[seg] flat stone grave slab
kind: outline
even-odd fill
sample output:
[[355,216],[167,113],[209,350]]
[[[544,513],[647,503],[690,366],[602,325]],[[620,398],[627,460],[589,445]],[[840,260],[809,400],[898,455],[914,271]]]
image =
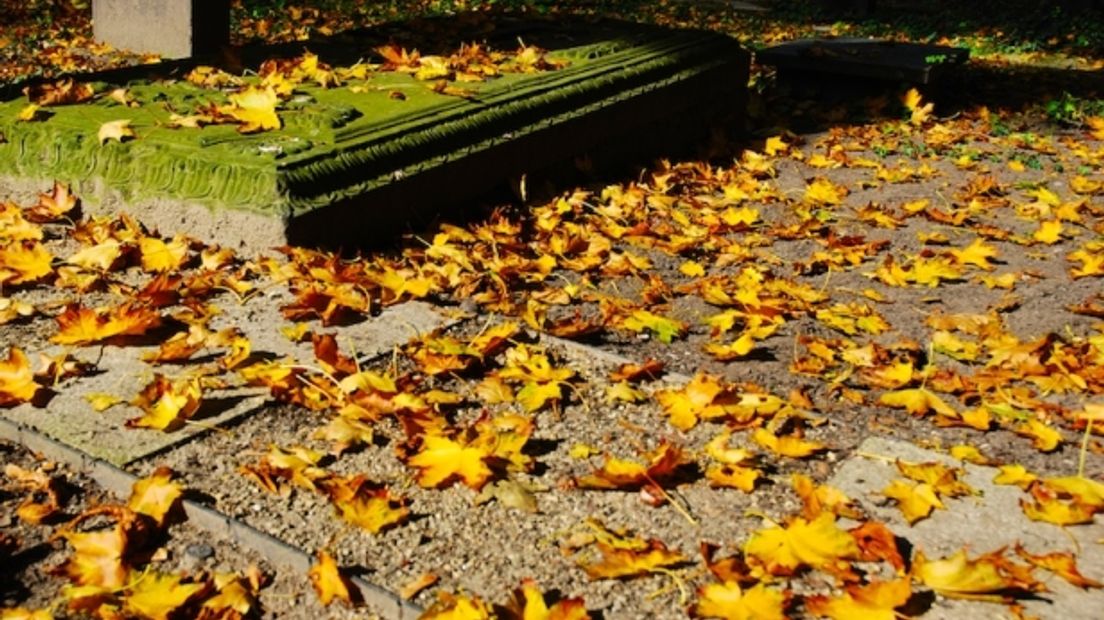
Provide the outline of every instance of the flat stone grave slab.
[[[741,113],[750,59],[735,40],[718,34],[671,30],[605,21],[546,21],[470,18],[345,35],[315,44],[254,51],[237,60],[267,76],[247,75],[242,81],[203,68],[186,80],[184,72],[121,84],[103,81],[90,84],[95,93],[89,101],[27,111],[27,97],[0,103],[0,175],[8,193],[39,191],[54,178],[74,185],[94,210],[126,210],[165,233],[178,231],[223,244],[269,247],[286,243],[357,243],[408,225],[416,216],[424,219],[509,180],[581,156],[610,150],[646,165],[651,142],[687,135],[687,126],[714,111]],[[129,124],[121,140],[100,137],[101,128],[118,120]],[[275,92],[275,115],[241,111],[263,107]],[[493,66],[479,51],[502,50],[504,60]],[[247,117],[231,124],[209,118]]]
[[948,67],[961,64],[969,58],[969,49],[938,45],[856,38],[839,38],[835,39],[805,39],[784,43],[756,52],[756,60],[763,64],[775,66],[780,70],[813,74],[839,75],[880,80],[894,80],[927,84]]
[[[93,457],[121,466],[160,452],[195,436],[257,411],[270,401],[267,391],[249,387],[205,390],[203,402],[197,414],[182,427],[171,431],[126,427],[127,420],[142,417],[142,410],[129,402],[159,373],[171,379],[186,376],[188,367],[170,364],[150,365],[141,358],[158,349],[150,346],[96,346],[70,351],[77,359],[95,363],[100,373],[68,380],[44,408],[27,403],[10,409],[0,409],[0,415],[25,425]],[[339,346],[363,359],[384,355],[418,335],[447,326],[455,321],[422,302],[407,302],[386,308],[370,319],[340,328],[321,328],[315,323],[308,323],[316,333],[337,333]],[[211,320],[213,331],[237,326],[250,341],[253,354],[273,359],[314,360],[311,342],[292,342],[277,329],[287,323],[277,308],[292,299],[263,295],[242,304],[227,303],[220,306],[224,312]],[[123,400],[119,403],[97,413],[87,396],[103,393]],[[32,357],[37,353],[57,355],[64,351],[60,345],[26,351]]]
[[[840,465],[829,482],[857,501],[870,516],[887,524],[893,533],[908,540],[914,549],[922,550],[928,559],[947,557],[965,547],[971,558],[1005,547],[1010,551],[1020,543],[1027,551],[1037,555],[1055,552],[1073,552],[1078,568],[1086,578],[1104,581],[1104,555],[1101,551],[1101,542],[1104,538],[1104,523],[1064,527],[1027,519],[1020,506],[1020,500],[1031,497],[1017,486],[993,484],[1000,469],[961,463],[947,455],[904,442],[871,437],[859,447],[858,454]],[[938,462],[964,468],[963,480],[978,494],[959,498],[944,498],[946,510],[934,510],[930,516],[910,526],[893,502],[887,502],[882,492],[894,479],[902,478],[894,464],[895,458],[914,463]],[[1040,568],[1036,573],[1050,591],[1039,593],[1037,598],[1020,601],[1027,617],[1096,620],[1104,607],[1104,596],[1099,589],[1081,589]],[[925,619],[994,618],[1013,617],[1007,607],[992,602],[938,597],[929,611],[921,616]]]

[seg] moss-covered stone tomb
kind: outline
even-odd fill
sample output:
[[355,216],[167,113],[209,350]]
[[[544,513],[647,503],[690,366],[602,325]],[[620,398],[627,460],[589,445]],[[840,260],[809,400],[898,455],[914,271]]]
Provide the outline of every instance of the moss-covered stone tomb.
[[28,85],[23,94],[0,103],[0,195],[44,190],[55,179],[73,185],[93,212],[124,209],[164,233],[182,232],[217,243],[261,247],[293,243],[359,244],[482,192],[508,179],[599,150],[625,151],[647,163],[646,142],[684,130],[684,124],[710,111],[741,113],[749,58],[736,42],[718,34],[668,30],[603,21],[557,22],[499,17],[406,24],[278,49],[247,50],[230,62],[249,68],[242,74],[180,60],[135,70]]

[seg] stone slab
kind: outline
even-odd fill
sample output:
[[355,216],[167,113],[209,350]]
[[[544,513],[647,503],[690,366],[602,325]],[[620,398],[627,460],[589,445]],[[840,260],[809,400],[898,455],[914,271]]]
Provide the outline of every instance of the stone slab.
[[763,64],[775,66],[780,70],[805,74],[825,74],[884,80],[906,81],[927,84],[948,67],[964,63],[969,57],[969,49],[937,45],[858,38],[823,39],[819,38],[797,40],[770,47],[756,53],[756,60]]
[[[116,212],[123,207],[164,232],[182,232],[231,246],[328,241],[337,246],[410,225],[411,218],[432,219],[442,210],[524,175],[597,151],[620,152],[643,164],[658,138],[686,138],[688,125],[718,111],[740,115],[750,59],[734,39],[712,33],[670,30],[622,23],[503,20],[493,22],[407,29],[441,34],[437,50],[454,52],[461,42],[483,37],[493,49],[514,50],[520,39],[548,50],[550,57],[568,62],[562,69],[533,73],[509,73],[481,82],[458,82],[466,97],[443,94],[403,72],[378,73],[333,89],[302,83],[279,109],[282,128],[243,136],[231,125],[212,125],[197,129],[169,128],[170,113],[185,113],[225,100],[228,93],[179,80],[180,74],[128,82],[130,96],[141,105],[127,108],[102,95],[91,103],[49,107],[50,117],[31,123],[16,120],[27,100],[0,101],[0,168],[12,193],[46,185],[54,179],[74,184],[93,211]],[[392,41],[406,46],[407,31],[344,35],[338,42],[309,44],[322,60],[334,64],[378,57],[374,47]],[[129,119],[138,138],[100,145],[95,134],[104,122]],[[245,66],[274,52],[255,51]],[[105,93],[115,85],[106,78],[96,88]]]
[[152,53],[168,58],[181,58],[213,53],[229,44],[230,22],[230,0],[92,0],[93,37],[117,48],[142,53]]
[[[871,437],[860,446],[859,453],[870,456],[855,456],[841,463],[829,482],[859,502],[870,516],[886,523],[895,534],[906,539],[930,559],[949,556],[965,546],[973,556],[1021,543],[1029,551],[1036,554],[1070,550],[1076,554],[1079,569],[1086,577],[1104,581],[1104,525],[1097,520],[1094,524],[1062,528],[1046,523],[1031,521],[1022,512],[1018,501],[1027,495],[1016,486],[992,484],[997,468],[963,464],[947,455],[918,447],[910,443]],[[964,467],[966,482],[980,493],[976,496],[943,500],[948,510],[935,510],[931,516],[910,526],[892,502],[887,503],[881,492],[893,479],[901,477],[892,461],[899,458],[911,462],[939,462]],[[1104,594],[1099,590],[1082,590],[1040,569],[1035,574],[1044,580],[1051,592],[1041,594],[1039,599],[1023,601],[1027,616],[1068,620],[1097,620],[1104,609]],[[994,603],[938,597],[931,610],[921,617],[928,619],[1001,618],[1012,617],[1006,607]]]
[[[190,424],[172,432],[126,427],[125,421],[143,415],[137,407],[126,402],[97,413],[86,398],[89,393],[105,393],[130,401],[159,372],[170,378],[184,374],[188,366],[170,365],[152,366],[141,360],[143,354],[155,351],[156,347],[107,347],[84,347],[73,352],[77,358],[98,363],[101,373],[68,381],[43,409],[27,404],[0,411],[0,415],[36,430],[93,457],[121,466],[155,454],[210,430],[220,432],[219,427],[256,411],[269,402],[267,391],[250,388],[204,392],[204,406]],[[409,302],[384,309],[371,319],[339,329],[338,342],[346,354],[354,352],[363,359],[384,355],[418,335],[447,325],[454,321],[421,302]],[[314,358],[311,343],[292,343],[277,330],[288,322],[279,315],[278,307],[288,300],[272,296],[260,296],[244,304],[220,303],[224,313],[212,320],[211,327],[216,330],[229,326],[238,326],[251,341],[253,353],[311,363]],[[63,351],[63,347],[49,346],[44,349],[26,351],[32,357],[38,352],[55,355]],[[312,324],[312,329],[321,333],[336,331]]]

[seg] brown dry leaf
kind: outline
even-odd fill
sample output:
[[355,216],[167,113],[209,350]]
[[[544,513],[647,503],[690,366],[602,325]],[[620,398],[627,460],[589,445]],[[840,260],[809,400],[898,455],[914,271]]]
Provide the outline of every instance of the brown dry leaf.
[[66,105],[80,103],[90,100],[95,95],[91,84],[74,82],[70,77],[55,82],[30,85],[24,88],[24,93],[30,102],[42,106]]
[[440,578],[437,574],[430,572],[425,572],[403,585],[399,592],[400,597],[406,600],[410,600],[419,593],[427,588],[432,586],[438,582]]
[[1069,552],[1054,552],[1036,555],[1029,552],[1021,545],[1017,543],[1015,550],[1017,555],[1034,566],[1046,569],[1061,577],[1074,586],[1087,589],[1092,588],[1104,588],[1104,583],[1088,578],[1081,574],[1077,567],[1073,554]]
[[353,603],[348,580],[341,573],[333,557],[325,550],[319,550],[316,563],[309,570],[308,575],[321,603],[328,607],[335,599],[349,606]]
[[884,524],[876,521],[866,521],[849,531],[860,549],[860,559],[864,561],[887,561],[898,571],[903,570],[905,563],[899,549],[896,537]]
[[606,456],[601,468],[588,475],[576,479],[576,484],[581,488],[611,490],[633,490],[656,485],[663,485],[675,482],[679,469],[689,462],[679,446],[664,441],[652,452],[645,455],[646,464],[633,461]]
[[67,217],[72,218],[74,214],[79,214],[80,200],[71,193],[69,185],[55,181],[51,191],[47,193],[41,193],[38,198],[38,202],[25,212],[29,220],[37,222],[53,222]]

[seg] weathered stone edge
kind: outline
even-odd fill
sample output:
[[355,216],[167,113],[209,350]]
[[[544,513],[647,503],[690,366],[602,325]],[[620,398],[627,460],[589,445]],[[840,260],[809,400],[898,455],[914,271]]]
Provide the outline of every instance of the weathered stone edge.
[[[204,530],[227,538],[260,554],[275,564],[279,564],[305,575],[313,563],[311,555],[234,518],[185,498],[181,503],[189,521]],[[0,438],[22,445],[32,451],[80,470],[101,486],[119,498],[127,497],[138,478],[129,472],[56,441],[22,425],[0,417]],[[387,589],[357,576],[349,578],[359,591],[364,603],[375,608],[388,620],[409,620],[419,617],[424,610]]]

